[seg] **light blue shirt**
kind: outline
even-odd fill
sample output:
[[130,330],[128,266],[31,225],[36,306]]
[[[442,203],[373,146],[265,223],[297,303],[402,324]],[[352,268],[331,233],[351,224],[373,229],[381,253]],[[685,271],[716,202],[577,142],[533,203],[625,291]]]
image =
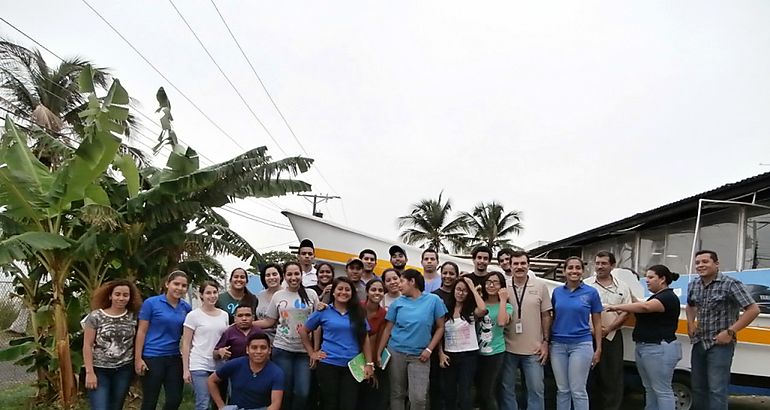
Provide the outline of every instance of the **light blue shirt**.
[[442,282],[440,275],[434,278],[434,279],[425,281],[425,288],[423,292],[423,293],[427,294],[428,293],[433,293],[437,288],[438,290],[441,286]]
[[435,320],[445,316],[447,310],[442,300],[436,294],[423,294],[415,299],[406,296],[402,296],[395,300],[389,307],[385,319],[393,323],[388,347],[397,352],[410,355],[419,355],[428,345],[432,337],[432,331]]

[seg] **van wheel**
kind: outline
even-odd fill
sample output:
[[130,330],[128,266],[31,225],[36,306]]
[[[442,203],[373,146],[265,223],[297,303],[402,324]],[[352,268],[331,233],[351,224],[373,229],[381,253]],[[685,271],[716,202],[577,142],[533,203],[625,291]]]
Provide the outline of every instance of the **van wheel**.
[[674,374],[672,385],[675,399],[676,409],[679,410],[688,410],[692,408],[692,393],[689,374]]

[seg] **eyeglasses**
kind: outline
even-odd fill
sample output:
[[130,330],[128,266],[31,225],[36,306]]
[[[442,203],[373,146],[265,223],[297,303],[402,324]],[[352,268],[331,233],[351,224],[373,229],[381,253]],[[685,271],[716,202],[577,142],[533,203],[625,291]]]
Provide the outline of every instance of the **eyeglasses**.
[[501,283],[497,280],[488,280],[490,281],[486,281],[485,284],[487,286],[500,286]]
[[455,292],[458,293],[468,293],[468,290],[466,289],[455,289]]

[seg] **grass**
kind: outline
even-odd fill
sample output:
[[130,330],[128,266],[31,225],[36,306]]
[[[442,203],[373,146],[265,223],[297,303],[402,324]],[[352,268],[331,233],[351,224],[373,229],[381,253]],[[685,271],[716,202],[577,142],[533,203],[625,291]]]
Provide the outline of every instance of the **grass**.
[[[35,395],[35,389],[27,383],[20,383],[3,386],[0,390],[0,408],[4,409],[33,410],[55,410],[60,408],[57,406],[49,406],[33,405],[30,399]],[[194,410],[194,403],[193,393],[190,386],[186,385],[180,410]],[[141,403],[139,397],[132,400],[128,398],[123,409],[131,410],[140,408]],[[81,395],[75,410],[88,410],[89,408],[86,395]],[[163,393],[157,406],[161,408],[164,400]]]

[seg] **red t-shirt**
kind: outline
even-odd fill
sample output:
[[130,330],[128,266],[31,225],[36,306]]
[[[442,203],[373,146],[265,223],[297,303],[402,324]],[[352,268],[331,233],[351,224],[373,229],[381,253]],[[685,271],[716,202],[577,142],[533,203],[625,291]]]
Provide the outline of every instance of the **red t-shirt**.
[[374,335],[378,333],[382,330],[385,321],[386,311],[383,307],[379,307],[378,311],[374,315],[370,316],[368,311],[366,311],[366,302],[361,302],[362,306],[367,313],[367,320],[369,324],[370,328],[369,335]]

